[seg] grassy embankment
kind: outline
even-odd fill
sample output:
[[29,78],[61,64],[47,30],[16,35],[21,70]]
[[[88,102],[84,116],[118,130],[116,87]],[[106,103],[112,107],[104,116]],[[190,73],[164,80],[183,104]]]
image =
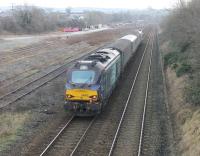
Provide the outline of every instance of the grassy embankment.
[[161,51],[163,52],[164,60],[165,73],[166,77],[169,100],[173,122],[173,125],[177,142],[178,155],[189,156],[195,156],[200,155],[200,89],[200,47],[200,38],[199,34],[200,30],[200,13],[200,3],[198,0],[194,0],[186,5],[182,5],[172,11],[172,12],[162,26],[162,32],[160,35]]

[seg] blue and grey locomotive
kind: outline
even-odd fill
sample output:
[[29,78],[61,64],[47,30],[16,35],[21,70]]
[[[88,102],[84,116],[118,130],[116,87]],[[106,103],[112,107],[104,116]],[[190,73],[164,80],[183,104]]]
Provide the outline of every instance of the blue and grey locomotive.
[[101,49],[79,61],[78,61],[68,70],[67,75],[66,87],[65,104],[64,106],[66,110],[70,110],[76,113],[76,115],[94,115],[100,113],[104,106],[106,105],[107,101],[116,85],[117,80],[118,80],[121,73],[125,67],[130,58],[134,55],[141,41],[141,37],[138,32],[138,35],[128,35],[121,38],[115,42]]

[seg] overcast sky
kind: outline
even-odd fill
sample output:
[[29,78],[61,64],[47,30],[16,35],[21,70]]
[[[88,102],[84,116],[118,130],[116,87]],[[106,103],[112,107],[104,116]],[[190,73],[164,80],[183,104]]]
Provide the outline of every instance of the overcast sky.
[[59,8],[74,7],[87,7],[106,8],[123,8],[134,9],[136,8],[141,9],[145,8],[150,7],[157,9],[164,8],[170,8],[174,6],[177,2],[179,0],[0,0],[0,6],[5,6],[18,5],[26,3],[27,4],[45,7]]

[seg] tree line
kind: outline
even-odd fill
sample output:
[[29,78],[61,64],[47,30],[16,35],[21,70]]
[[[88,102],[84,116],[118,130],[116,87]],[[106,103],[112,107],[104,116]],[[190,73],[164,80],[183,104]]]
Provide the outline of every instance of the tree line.
[[59,28],[68,27],[75,27],[84,28],[91,25],[104,24],[108,24],[122,22],[132,22],[140,19],[145,20],[159,19],[155,16],[158,15],[156,11],[152,10],[142,11],[124,11],[113,13],[106,13],[98,11],[83,11],[83,16],[81,19],[79,16],[71,18],[71,8],[67,8],[64,12],[57,12],[41,8],[34,6],[22,5],[24,6],[15,6],[11,8],[13,9],[8,10],[2,14],[0,14],[0,33],[6,32],[17,33],[38,33],[58,30]]

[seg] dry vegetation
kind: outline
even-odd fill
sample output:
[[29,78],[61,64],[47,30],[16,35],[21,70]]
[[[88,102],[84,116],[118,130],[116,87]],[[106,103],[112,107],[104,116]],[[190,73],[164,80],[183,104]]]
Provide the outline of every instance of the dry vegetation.
[[169,101],[174,122],[174,128],[176,136],[178,135],[177,139],[178,151],[178,155],[189,156],[195,156],[200,155],[200,89],[200,83],[199,79],[200,75],[200,54],[199,50],[200,46],[199,42],[200,40],[199,34],[200,30],[200,0],[193,0],[187,4],[181,3],[177,8],[172,11],[167,20],[164,21],[162,26],[163,30],[161,37],[161,44],[162,42],[161,50],[163,51],[164,55],[165,71],[168,83],[168,87]]
[[4,149],[5,145],[12,141],[16,140],[17,134],[21,133],[20,132],[20,129],[24,127],[23,126],[25,122],[29,117],[28,113],[2,113],[0,116],[0,147],[0,151]]
[[187,104],[184,99],[184,88],[187,84],[188,78],[188,76],[177,77],[175,72],[169,68],[168,67],[165,73],[166,73],[167,82],[168,88],[168,93],[171,112],[172,115],[174,120],[173,122],[174,134],[175,134],[178,148],[178,155],[189,156],[195,156],[200,155],[200,148],[199,150],[200,144],[200,127],[199,129],[200,121],[200,109],[197,107],[191,107],[191,105]]

